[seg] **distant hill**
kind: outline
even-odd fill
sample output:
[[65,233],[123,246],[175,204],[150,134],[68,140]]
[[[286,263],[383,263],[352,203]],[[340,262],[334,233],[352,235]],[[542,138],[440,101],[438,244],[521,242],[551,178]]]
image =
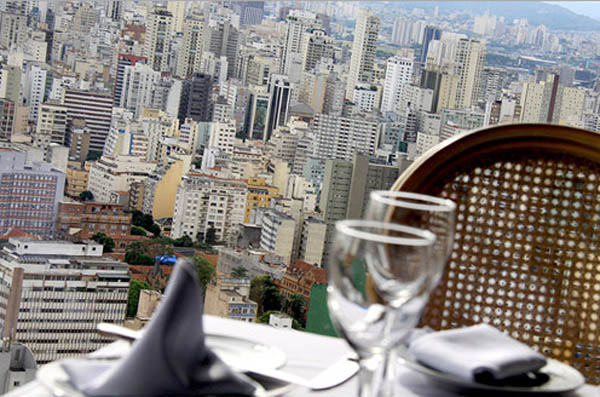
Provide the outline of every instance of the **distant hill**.
[[515,19],[522,18],[526,18],[530,25],[544,25],[550,29],[563,30],[577,30],[581,31],[600,30],[600,21],[591,18],[586,16],[577,14],[563,7],[557,5],[531,1],[516,2],[512,1],[450,1],[446,2],[414,1],[406,2],[402,1],[387,3],[386,7],[406,8],[410,9],[415,8],[421,8],[430,11],[433,7],[438,6],[441,14],[446,14],[459,11],[467,11],[477,15],[481,15],[487,10],[491,15],[502,16],[509,22]]

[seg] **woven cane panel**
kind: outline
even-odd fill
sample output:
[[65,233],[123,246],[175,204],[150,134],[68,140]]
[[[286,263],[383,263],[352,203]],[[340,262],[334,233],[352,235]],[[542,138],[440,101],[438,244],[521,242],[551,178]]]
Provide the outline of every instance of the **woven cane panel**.
[[591,384],[600,384],[600,249],[600,166],[567,156],[527,157],[515,155],[512,159],[504,155],[497,161],[489,157],[483,162],[469,165],[438,185],[443,190],[432,193],[454,200],[457,204],[457,219],[454,249],[441,282],[433,294],[424,317],[424,323],[436,329],[447,329],[484,322],[491,324],[546,355],[567,363],[580,370]]

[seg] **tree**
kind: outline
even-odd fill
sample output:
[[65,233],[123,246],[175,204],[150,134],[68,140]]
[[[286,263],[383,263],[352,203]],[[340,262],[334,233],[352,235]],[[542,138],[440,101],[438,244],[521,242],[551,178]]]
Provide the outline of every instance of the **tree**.
[[146,236],[146,231],[142,228],[138,226],[132,226],[130,231],[131,235],[137,235]]
[[150,285],[144,281],[135,280],[131,280],[130,285],[128,296],[127,307],[127,317],[131,318],[136,316],[139,300],[140,290],[146,289],[150,289]]
[[208,231],[206,232],[205,241],[206,243],[212,245],[216,242],[216,229],[212,227],[206,230]]
[[251,281],[251,286],[249,295],[249,299],[257,303],[257,314],[262,314],[263,310],[261,298],[263,289],[269,286],[275,286],[272,278],[268,275],[255,276]]
[[91,150],[87,152],[86,161],[95,161],[101,158],[102,156],[102,151],[97,151]]
[[91,191],[87,190],[82,192],[79,194],[79,199],[82,201],[93,201],[94,199],[93,193]]
[[152,233],[155,237],[159,237],[161,232],[160,226],[158,224],[154,223],[147,228],[145,229]]
[[138,210],[134,210],[132,213],[132,224],[142,228],[153,234],[155,237],[159,237],[161,230],[159,225],[155,223],[151,215],[145,214]]
[[183,235],[183,236],[179,238],[174,240],[173,243],[175,247],[193,247],[194,243],[192,239],[187,235]]
[[131,265],[152,266],[154,265],[154,259],[151,257],[142,253],[133,251],[128,251],[125,255],[125,262]]
[[209,283],[211,283],[216,277],[216,269],[209,261],[202,257],[197,256],[193,258],[195,265],[197,269],[200,283],[205,292]]
[[172,256],[174,253],[171,240],[170,239],[161,237],[162,238],[156,238],[149,240],[132,242],[127,248],[125,256],[125,261],[130,264],[135,265],[153,266],[155,256]]
[[245,267],[241,266],[238,266],[232,270],[231,275],[234,278],[242,279],[243,278],[247,278],[248,276],[248,271]]
[[283,302],[283,298],[278,289],[274,286],[267,286],[262,292],[260,301],[262,306],[263,312],[273,310],[281,310]]
[[90,238],[93,240],[103,245],[104,249],[103,247],[104,252],[108,253],[113,252],[114,246],[115,248],[115,243],[113,239],[105,234],[103,233],[96,233]]
[[304,325],[305,319],[304,321],[305,313],[305,302],[304,298],[301,294],[297,294],[297,293],[292,295],[286,304],[286,312],[301,324]]

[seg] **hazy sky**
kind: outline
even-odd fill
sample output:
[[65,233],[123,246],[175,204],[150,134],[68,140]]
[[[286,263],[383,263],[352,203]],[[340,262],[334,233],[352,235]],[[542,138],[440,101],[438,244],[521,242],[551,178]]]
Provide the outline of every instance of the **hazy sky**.
[[547,2],[552,4],[556,4],[566,8],[576,13],[584,15],[600,20],[600,1],[561,1],[559,2]]

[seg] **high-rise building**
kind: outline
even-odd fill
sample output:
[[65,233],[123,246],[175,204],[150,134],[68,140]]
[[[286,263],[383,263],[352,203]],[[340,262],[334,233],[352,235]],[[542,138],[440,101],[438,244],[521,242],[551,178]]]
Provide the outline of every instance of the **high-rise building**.
[[102,321],[121,325],[125,319],[130,276],[127,264],[110,257],[102,257],[103,245],[93,242],[76,244],[63,241],[39,241],[28,238],[11,238],[0,253],[0,304],[3,309],[0,313],[0,323],[3,337],[22,342],[32,350],[38,365],[69,357],[88,354],[112,342],[112,338],[100,335],[95,326]]
[[557,74],[549,74],[546,81],[524,83],[521,95],[521,101],[522,109],[519,122],[548,123],[564,124],[582,128],[584,127],[584,112],[585,90],[580,88],[566,87],[559,83],[561,77]]
[[85,120],[86,125],[90,133],[90,149],[96,151],[102,152],[104,145],[109,133],[111,122],[113,102],[111,95],[103,93],[68,89],[65,91],[63,104],[67,109],[67,114],[69,122],[77,118]]
[[310,264],[320,267],[322,265],[323,251],[326,234],[326,225],[322,220],[309,216],[304,221],[302,229],[299,253],[299,259]]
[[396,108],[400,102],[406,86],[412,83],[413,73],[413,67],[414,55],[412,51],[407,51],[403,54],[399,54],[387,60],[386,74],[381,104],[381,112],[396,111]]
[[124,108],[133,113],[136,117],[140,115],[143,108],[151,105],[154,90],[161,78],[161,73],[153,70],[150,66],[138,62],[135,66],[125,66],[123,71],[122,90],[119,104],[115,103],[116,107]]
[[184,80],[181,95],[178,114],[179,122],[184,122],[186,118],[190,118],[196,121],[212,121],[212,108],[211,91],[213,83],[211,75],[199,73],[194,73],[191,79]]
[[458,81],[456,105],[458,109],[468,108],[476,104],[478,99],[481,82],[482,73],[485,61],[486,48],[486,44],[485,40],[471,39],[458,39],[454,61],[454,75],[458,76]]
[[270,208],[266,208],[261,218],[261,226],[260,249],[274,253],[282,257],[284,264],[289,265],[291,260],[294,247],[294,242],[296,222],[292,217],[280,211]]
[[115,106],[119,106],[121,98],[123,91],[123,80],[126,66],[134,66],[139,63],[146,63],[147,59],[143,57],[134,56],[129,54],[122,54],[122,53],[118,55],[116,74],[113,96]]
[[172,30],[173,16],[165,7],[158,6],[147,16],[146,31],[143,54],[148,59],[148,63],[154,71],[165,72],[169,71],[169,60],[170,38]]
[[248,108],[244,128],[244,132],[250,139],[263,140],[267,137],[267,131],[271,102],[271,96],[265,87],[255,87],[249,90]]
[[0,97],[0,138],[10,139],[12,135],[14,130],[15,116],[15,103],[11,100]]
[[239,31],[232,24],[230,20],[222,18],[218,19],[209,18],[204,33],[204,44],[202,50],[204,52],[212,52],[217,59],[222,56],[226,56],[228,67],[227,74],[227,78],[234,77],[234,73],[236,69],[240,36]]
[[56,143],[60,145],[67,145],[67,108],[59,103],[49,102],[41,104],[34,139],[34,144],[38,147],[47,147],[51,143]]
[[425,63],[427,56],[429,44],[432,40],[440,40],[442,32],[439,28],[432,26],[425,26],[422,44],[419,59],[419,63]]
[[358,84],[354,89],[352,98],[352,102],[361,110],[367,112],[371,112],[377,109],[379,104],[380,92],[377,86],[374,86],[366,84]]
[[314,157],[325,160],[330,159],[348,160],[349,162],[353,157],[355,152],[371,155],[375,153],[379,128],[379,124],[377,119],[360,115],[356,117],[349,117],[321,114],[316,114],[313,121],[313,131],[315,135],[315,148]]
[[13,151],[0,151],[0,234],[6,234],[11,228],[17,228],[27,233],[45,238],[53,237],[58,204],[63,195],[65,180],[65,173],[54,168],[48,163],[36,162],[31,165],[25,165],[25,154]]
[[19,103],[20,92],[21,88],[21,68],[4,64],[0,66],[0,98],[4,98],[12,101],[15,105]]
[[302,65],[302,71],[306,72],[313,70],[319,61],[324,58],[331,58],[333,55],[333,38],[326,35],[325,31],[321,29],[308,29],[303,35],[301,47]]
[[28,71],[24,89],[26,98],[26,103],[29,107],[29,120],[35,123],[37,120],[40,106],[48,97],[52,80],[52,74],[47,66],[39,65],[32,65],[29,71]]
[[106,7],[106,16],[115,22],[120,22],[122,15],[123,0],[107,0]]
[[74,14],[71,27],[75,31],[80,32],[84,34],[89,34],[92,28],[98,23],[100,14],[100,10],[88,3],[82,2],[77,7]]
[[351,59],[346,91],[346,98],[351,99],[354,87],[360,83],[372,84],[373,80],[373,70],[377,45],[377,41],[381,22],[379,17],[364,9],[361,9],[358,14],[354,36]]
[[27,15],[24,13],[0,12],[0,47],[7,49],[9,49],[14,46],[21,46],[27,38]]
[[206,25],[204,15],[200,13],[194,12],[184,20],[183,27],[183,35],[181,48],[179,49],[176,73],[177,76],[183,78],[190,76],[195,72],[199,70],[203,52],[204,33]]
[[246,200],[247,184],[245,180],[220,178],[198,173],[191,172],[182,177],[182,181],[177,190],[171,237],[176,238],[186,235],[194,239],[205,239],[211,233],[216,241],[230,241],[236,225],[243,222],[244,212],[244,207]]
[[370,192],[374,190],[387,190],[392,186],[400,174],[402,169],[398,167],[370,164],[368,156],[356,154],[349,160],[327,160],[325,170],[320,208],[323,212],[323,220],[327,226],[325,237],[325,243],[322,263],[327,264],[335,230],[335,222],[344,219],[361,219],[364,215]]
[[330,74],[327,79],[325,91],[325,95],[323,105],[323,113],[325,114],[334,115],[338,116],[342,114],[344,102],[345,88],[342,81],[334,74]]
[[272,75],[269,84],[269,91],[271,98],[269,111],[266,129],[266,133],[264,137],[265,142],[269,141],[273,130],[281,126],[285,126],[288,120],[288,113],[291,102],[293,87],[285,75]]
[[252,223],[256,218],[256,210],[259,208],[269,208],[271,205],[271,200],[280,194],[277,187],[269,185],[264,179],[258,178],[250,178],[248,180],[248,184],[243,221],[245,223]]
[[216,148],[227,154],[232,155],[233,151],[234,143],[236,132],[235,122],[231,121],[227,122],[214,122],[210,124],[210,134],[208,144],[208,148]]
[[99,202],[110,202],[111,192],[128,191],[133,183],[142,181],[155,171],[157,166],[156,162],[148,162],[144,161],[138,157],[130,156],[115,156],[113,157],[103,156],[91,165],[89,174],[88,189],[93,195],[95,200]]
[[173,33],[178,33],[183,32],[184,22],[186,18],[186,13],[188,2],[179,0],[171,0],[167,2],[167,10],[173,15],[173,19],[171,27]]
[[177,76],[183,78],[190,76],[200,68],[200,62],[202,58],[204,38],[204,31],[206,26],[204,14],[194,12],[184,20],[183,27],[183,38],[177,60]]
[[264,1],[244,1],[242,2],[238,2],[235,4],[239,7],[240,23],[243,26],[260,25],[264,17]]
[[500,99],[502,94],[503,83],[506,77],[505,75],[506,71],[502,68],[484,67],[482,74],[481,85],[478,100],[483,103],[492,102]]
[[291,70],[293,62],[301,64],[301,54],[303,38],[304,33],[309,29],[320,28],[321,22],[317,15],[312,12],[304,10],[291,10],[286,18],[287,24],[287,28],[284,47],[280,67],[280,73],[289,75],[291,76],[295,70]]

